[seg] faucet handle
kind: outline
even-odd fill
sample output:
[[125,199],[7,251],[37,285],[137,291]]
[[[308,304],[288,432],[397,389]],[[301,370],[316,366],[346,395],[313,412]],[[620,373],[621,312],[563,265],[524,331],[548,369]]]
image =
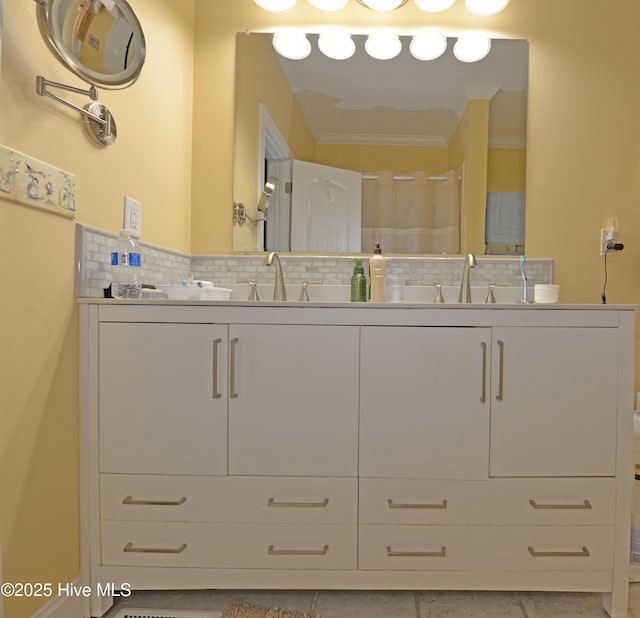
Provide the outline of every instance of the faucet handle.
[[323,285],[323,279],[314,280],[304,281],[301,284],[302,288],[301,289],[300,295],[298,299],[298,303],[299,302],[311,301],[308,294],[308,285]]
[[435,297],[433,302],[435,303],[433,304],[442,304],[446,303],[442,291],[442,285],[440,284],[434,284],[436,291]]
[[257,285],[257,280],[247,280],[247,282],[250,286],[250,291],[248,299],[248,301],[259,301],[260,299],[258,294]]
[[485,302],[485,304],[494,304],[496,303],[496,299],[494,293],[495,283],[490,283],[488,287],[488,293]]

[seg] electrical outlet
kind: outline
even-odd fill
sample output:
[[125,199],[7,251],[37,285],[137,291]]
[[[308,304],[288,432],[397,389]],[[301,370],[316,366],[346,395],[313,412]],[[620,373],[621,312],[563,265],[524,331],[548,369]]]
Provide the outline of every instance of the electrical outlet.
[[142,215],[142,203],[128,196],[125,196],[124,201],[124,223],[123,227],[134,237],[139,239],[141,237]]

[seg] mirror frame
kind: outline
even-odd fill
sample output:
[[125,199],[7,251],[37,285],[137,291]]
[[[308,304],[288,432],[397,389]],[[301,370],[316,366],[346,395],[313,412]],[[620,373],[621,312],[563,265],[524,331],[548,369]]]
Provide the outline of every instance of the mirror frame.
[[54,56],[71,71],[86,82],[107,89],[115,89],[128,87],[137,80],[145,60],[146,52],[146,43],[141,25],[135,13],[126,0],[114,0],[117,7],[137,32],[139,37],[139,46],[137,61],[126,70],[116,74],[100,73],[89,68],[78,60],[65,45],[58,25],[60,12],[63,5],[63,0],[36,0],[37,8],[37,20],[40,31],[47,46]]

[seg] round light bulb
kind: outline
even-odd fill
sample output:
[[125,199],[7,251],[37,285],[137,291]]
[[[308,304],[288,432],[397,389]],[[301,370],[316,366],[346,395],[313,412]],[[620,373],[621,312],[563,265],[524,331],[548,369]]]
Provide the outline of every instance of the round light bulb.
[[274,34],[273,40],[273,46],[280,55],[293,60],[300,60],[305,58],[311,53],[311,45],[304,32],[294,31],[284,31]]
[[350,34],[344,31],[331,31],[320,34],[318,41],[318,46],[321,52],[328,57],[337,60],[343,60],[351,57],[355,52],[356,46]]
[[434,60],[442,55],[445,51],[447,47],[447,39],[443,35],[437,34],[423,34],[414,36],[411,41],[409,49],[411,53],[416,59],[424,61]]
[[337,11],[342,9],[347,5],[348,0],[308,0],[311,5],[320,10],[327,11]]
[[496,14],[500,12],[509,4],[509,0],[466,0],[466,7],[469,12],[475,15],[482,16],[487,16]]
[[275,13],[284,13],[289,11],[293,9],[296,4],[296,0],[253,0],[256,4],[265,10]]
[[379,60],[386,60],[394,58],[400,53],[402,46],[400,39],[397,35],[389,33],[375,33],[368,36],[365,45],[366,52],[372,57]]
[[454,4],[456,0],[415,0],[415,3],[419,9],[424,11],[433,13],[445,11],[449,8]]
[[480,60],[489,54],[491,47],[491,40],[481,35],[464,35],[458,39],[454,46],[453,52],[456,58],[463,62],[475,62]]

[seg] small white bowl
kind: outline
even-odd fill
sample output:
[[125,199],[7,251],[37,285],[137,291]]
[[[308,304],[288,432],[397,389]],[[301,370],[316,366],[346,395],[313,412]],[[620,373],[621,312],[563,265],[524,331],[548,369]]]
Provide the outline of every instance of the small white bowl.
[[535,284],[534,289],[534,299],[535,303],[547,304],[558,303],[559,301],[560,286],[557,284]]

